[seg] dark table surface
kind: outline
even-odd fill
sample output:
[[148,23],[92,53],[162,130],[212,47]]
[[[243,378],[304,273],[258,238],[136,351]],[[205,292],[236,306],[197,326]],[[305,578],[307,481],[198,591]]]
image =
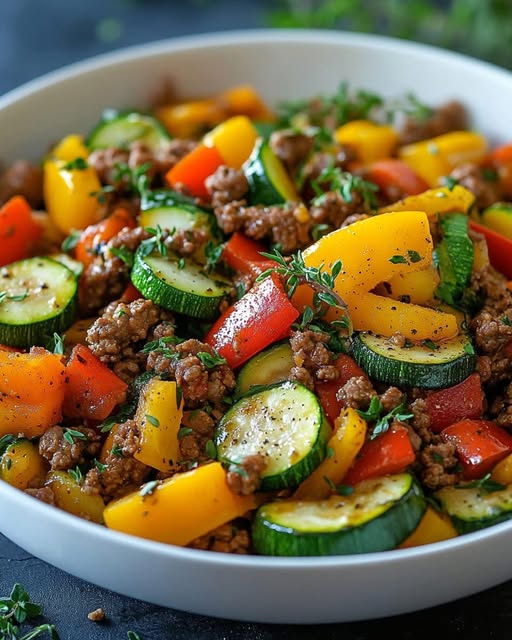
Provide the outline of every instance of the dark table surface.
[[[490,638],[509,638],[512,624],[512,581],[479,594],[431,609],[386,619],[322,626],[284,626],[244,623],[198,616],[162,608],[118,595],[75,578],[33,557],[0,535],[0,596],[6,595],[15,582],[22,583],[36,602],[42,603],[47,620],[55,624],[62,640],[89,640],[126,639],[128,630],[136,631],[142,640],[234,640],[243,639],[264,640],[275,639],[284,640],[314,638],[354,640],[379,639],[384,636],[396,639],[406,639],[430,637],[472,640]],[[0,0],[0,95],[43,73],[81,59],[119,47],[193,33],[265,26],[265,13],[273,3],[253,0],[89,0],[78,2],[67,0]],[[100,624],[87,620],[87,613],[100,606],[104,608],[108,620]]]

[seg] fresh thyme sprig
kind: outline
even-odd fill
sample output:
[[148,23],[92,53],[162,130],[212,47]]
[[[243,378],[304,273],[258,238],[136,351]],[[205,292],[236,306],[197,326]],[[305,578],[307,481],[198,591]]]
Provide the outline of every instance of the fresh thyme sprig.
[[30,596],[20,584],[16,583],[13,587],[9,596],[0,598],[0,638],[7,640],[32,640],[45,634],[52,640],[58,640],[58,635],[54,625],[48,624],[42,624],[21,635],[23,625],[27,622],[41,615],[42,611],[41,606],[31,601]]
[[374,396],[367,411],[357,410],[359,415],[369,422],[374,422],[371,439],[388,430],[391,422],[395,420],[400,421],[404,421],[413,417],[413,414],[407,412],[405,395],[399,405],[386,414],[384,414],[384,408],[378,396]]
[[311,185],[316,194],[313,205],[321,205],[325,200],[327,191],[331,191],[339,192],[343,200],[348,203],[353,202],[353,196],[354,192],[359,194],[367,207],[372,210],[377,209],[377,204],[375,193],[379,190],[377,185],[349,172],[342,171],[339,167],[330,166],[323,169],[318,178],[312,181]]

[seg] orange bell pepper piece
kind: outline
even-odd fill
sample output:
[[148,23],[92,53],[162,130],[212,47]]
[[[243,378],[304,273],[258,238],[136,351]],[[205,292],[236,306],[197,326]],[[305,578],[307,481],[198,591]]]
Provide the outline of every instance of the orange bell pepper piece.
[[443,514],[428,506],[419,524],[412,534],[404,541],[399,546],[399,548],[407,548],[414,547],[454,538],[458,535],[449,518]]
[[[367,179],[375,184],[384,192],[390,187],[397,188],[406,195],[416,195],[421,193],[430,187],[423,178],[422,178],[405,163],[395,158],[384,158],[371,163],[367,169]],[[407,207],[416,211],[417,206]]]
[[64,397],[65,377],[65,367],[60,356],[49,352],[41,348],[33,348],[30,353],[19,353],[0,350],[0,437],[7,434],[21,434],[27,438],[39,437],[49,428],[60,422],[62,418],[62,406]]
[[26,439],[19,439],[8,446],[5,452],[0,458],[0,478],[9,484],[23,490],[29,487],[39,486],[44,479],[49,469],[49,465],[43,456],[39,453],[37,445],[31,441]]
[[32,218],[30,206],[24,197],[20,196],[14,196],[3,205],[0,209],[0,266],[2,266],[28,257],[35,243],[42,234],[42,227]]
[[125,227],[134,228],[136,225],[134,218],[123,208],[117,208],[111,215],[97,223],[90,225],[84,229],[80,236],[74,251],[75,258],[81,262],[85,267],[94,261],[97,252],[97,248],[105,244]]
[[392,155],[398,142],[398,133],[390,126],[377,124],[367,120],[353,120],[339,127],[334,133],[335,140],[340,144],[345,144],[355,149],[358,160],[365,164],[388,157]]
[[226,165],[233,168],[238,169],[242,167],[243,163],[247,160],[251,153],[258,137],[258,133],[247,116],[240,115],[231,118],[220,124],[203,137],[203,143],[208,147],[215,147],[223,158]]
[[265,122],[273,121],[275,119],[274,115],[260,96],[251,85],[247,84],[233,86],[217,96],[217,100],[226,110],[229,115],[245,115],[249,117],[253,120]]
[[168,132],[173,136],[181,138],[190,138],[222,121],[226,116],[226,112],[222,105],[214,98],[193,100],[177,104],[166,105],[159,108],[155,111],[156,117],[161,121]]
[[214,173],[217,168],[225,163],[224,159],[215,147],[209,147],[203,144],[199,144],[196,148],[182,158],[174,167],[170,169],[166,175],[166,179],[171,188],[175,188],[179,185],[184,185],[191,195],[205,198],[209,195],[205,185],[205,179],[209,176]]

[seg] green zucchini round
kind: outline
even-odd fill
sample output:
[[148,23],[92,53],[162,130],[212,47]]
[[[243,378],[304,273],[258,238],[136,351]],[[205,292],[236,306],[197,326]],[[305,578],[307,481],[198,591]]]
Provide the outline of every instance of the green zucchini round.
[[139,141],[147,145],[150,149],[155,150],[171,138],[161,123],[153,116],[133,111],[119,112],[112,110],[106,110],[102,119],[86,138],[86,145],[90,150],[109,148],[126,148],[132,142]]
[[237,382],[235,390],[235,397],[238,398],[245,394],[254,386],[268,385],[288,379],[290,371],[294,365],[292,350],[289,341],[275,344],[257,354],[244,364],[237,376]]

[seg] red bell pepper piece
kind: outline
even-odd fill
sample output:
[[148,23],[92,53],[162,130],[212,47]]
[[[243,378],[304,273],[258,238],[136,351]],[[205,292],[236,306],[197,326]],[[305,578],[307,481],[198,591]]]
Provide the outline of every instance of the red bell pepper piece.
[[222,259],[226,264],[239,273],[258,275],[268,269],[276,267],[276,263],[272,260],[264,258],[260,253],[267,250],[264,245],[249,238],[240,232],[235,232],[227,242],[222,253]]
[[32,247],[42,233],[42,227],[31,217],[32,209],[24,197],[20,196],[14,196],[5,203],[0,209],[0,266],[2,266],[29,257]]
[[228,309],[213,325],[205,337],[205,342],[214,348],[220,355],[224,357],[232,368],[237,368],[254,355],[271,344],[287,336],[291,325],[297,318],[299,313],[289,300],[280,281],[274,274],[258,283]]
[[507,238],[493,230],[471,220],[470,219],[469,225],[472,230],[483,235],[486,240],[488,249],[489,259],[493,267],[510,279],[512,278],[512,240]]
[[344,406],[337,398],[337,393],[351,377],[362,376],[367,378],[367,375],[351,357],[345,354],[339,354],[334,364],[339,372],[339,377],[335,380],[315,383],[315,392],[319,399],[327,419],[333,427],[335,420],[339,415]]
[[403,426],[395,424],[372,440],[367,440],[343,480],[343,484],[354,485],[369,478],[404,472],[408,466],[415,461],[415,453],[410,440],[408,430]]
[[143,295],[138,291],[134,285],[130,282],[120,297],[120,301],[128,304],[143,297]]
[[512,143],[508,142],[494,149],[486,156],[482,162],[482,166],[493,169],[496,171],[500,188],[503,192],[504,197],[508,199],[508,198],[512,197]]
[[208,147],[200,143],[198,146],[186,155],[166,173],[166,179],[171,188],[175,188],[179,185],[184,185],[191,195],[203,198],[207,198],[209,195],[205,185],[205,179],[209,176],[214,173],[217,168],[225,163],[225,162],[218,150],[214,147]]
[[93,261],[97,253],[97,250],[105,244],[125,227],[134,228],[136,225],[134,218],[124,209],[118,208],[109,216],[96,224],[90,225],[82,232],[75,248],[75,258],[81,262],[86,267]]
[[474,372],[462,382],[456,385],[435,392],[425,398],[427,412],[431,419],[431,424],[430,428],[434,433],[438,433],[447,427],[465,418],[475,419],[483,416],[484,402],[484,395],[479,374]]
[[108,417],[117,405],[125,400],[128,385],[115,374],[103,363],[85,346],[78,343],[73,349],[66,367],[66,389],[63,410],[64,415],[68,417],[95,420],[101,421]]
[[470,480],[481,478],[490,471],[502,459],[512,452],[512,435],[507,431],[492,421],[482,420],[465,419],[454,424],[441,431],[440,436],[444,442],[449,442],[455,445],[457,456],[463,469],[463,475],[465,479]]
[[390,158],[377,161],[371,164],[368,168],[367,179],[377,185],[381,190],[385,192],[391,187],[397,188],[406,196],[419,194],[429,189],[429,185],[412,169],[402,161],[397,159]]

